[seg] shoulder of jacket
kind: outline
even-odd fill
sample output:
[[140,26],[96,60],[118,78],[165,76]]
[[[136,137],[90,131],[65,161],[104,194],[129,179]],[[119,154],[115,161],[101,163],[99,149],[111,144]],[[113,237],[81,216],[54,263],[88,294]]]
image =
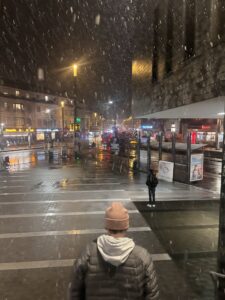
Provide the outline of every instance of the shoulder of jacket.
[[97,250],[97,241],[95,240],[91,242],[86,246],[86,252],[87,254],[91,254]]
[[144,248],[140,246],[136,245],[135,246],[132,253],[133,253],[134,256],[144,264],[144,265],[149,264],[149,263],[152,259],[150,253]]
[[86,259],[90,258],[90,256],[94,255],[97,251],[97,245],[95,241],[93,241],[86,245],[86,248],[82,251],[81,256],[82,259]]

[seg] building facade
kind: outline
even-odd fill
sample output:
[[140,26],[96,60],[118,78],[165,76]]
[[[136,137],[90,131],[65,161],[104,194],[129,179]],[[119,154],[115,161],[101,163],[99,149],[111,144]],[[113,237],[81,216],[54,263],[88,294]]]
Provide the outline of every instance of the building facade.
[[[160,0],[156,1],[137,1],[138,3],[133,53],[132,76],[132,87],[133,91],[132,100],[132,113],[134,117],[139,118],[180,118],[208,118],[208,115],[201,115],[200,109],[198,112],[194,107],[188,111],[187,106],[200,102],[205,106],[203,101],[210,100],[214,103],[216,108],[218,103],[224,102],[225,90],[225,53],[224,49],[225,43],[225,8],[223,0]],[[172,110],[178,107],[184,107],[183,112],[187,111],[186,115],[181,113],[181,110],[171,114]],[[220,113],[221,105],[218,105],[218,108],[213,117],[216,118],[216,113]]]
[[5,86],[0,86],[0,114],[1,136],[8,140],[9,142],[13,140],[15,144],[18,140],[22,143],[28,140],[28,136],[32,136],[33,141],[44,140],[52,133],[55,133],[51,135],[59,137],[62,135],[62,128],[64,128],[64,132],[68,132],[73,130],[72,125],[74,121],[74,105],[73,100],[63,97],[27,91]]

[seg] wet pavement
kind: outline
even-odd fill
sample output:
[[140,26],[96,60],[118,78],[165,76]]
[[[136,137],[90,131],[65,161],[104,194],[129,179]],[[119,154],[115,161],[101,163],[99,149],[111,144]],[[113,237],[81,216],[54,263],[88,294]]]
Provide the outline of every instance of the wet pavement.
[[132,173],[123,175],[111,172],[110,155],[106,153],[100,153],[96,159],[69,161],[62,164],[58,161],[48,165],[44,151],[34,151],[14,154],[14,162],[8,171],[0,171],[0,282],[1,300],[25,300],[36,299],[40,300],[51,299],[59,300],[67,299],[67,290],[70,280],[71,266],[86,244],[104,232],[104,210],[113,201],[122,201],[130,213],[130,229],[128,234],[139,244],[147,248],[152,254],[159,279],[162,300],[175,299],[185,299],[208,300],[214,299],[213,285],[208,272],[216,269],[216,256],[218,232],[218,225],[219,195],[215,190],[199,188],[179,183],[172,183],[160,182],[156,194],[158,202],[155,212],[146,207],[147,201],[147,192],[144,173],[133,177]]

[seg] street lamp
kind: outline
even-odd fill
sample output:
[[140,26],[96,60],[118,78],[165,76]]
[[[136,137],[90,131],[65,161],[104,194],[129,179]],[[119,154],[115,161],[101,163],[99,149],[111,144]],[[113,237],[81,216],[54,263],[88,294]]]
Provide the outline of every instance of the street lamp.
[[[51,126],[50,117],[50,113],[51,111],[48,107],[45,111],[45,112],[48,116],[47,123],[47,128],[52,127]],[[49,127],[49,125],[50,125],[50,126]],[[51,129],[52,128],[50,128],[50,129]]]
[[61,107],[62,121],[62,139],[64,142],[64,106],[65,102],[63,101],[61,101]]
[[74,81],[73,79],[74,91],[74,123],[73,121],[74,125],[74,144],[75,146],[76,134],[76,128],[75,124],[76,126],[77,112],[77,97],[78,91],[77,82],[78,70],[78,66],[75,62],[72,67],[73,71],[73,75]]
[[1,124],[1,134],[3,134],[3,130],[5,125],[5,123],[1,123],[0,126]]
[[115,105],[115,101],[110,100],[109,99],[108,104],[113,105],[113,109],[114,121],[113,120],[114,123],[115,128],[116,126],[116,118],[117,120]]
[[95,120],[94,119],[95,125],[96,127],[97,125],[97,114],[98,113],[94,112],[94,116]]
[[73,77],[77,77],[78,69],[78,68],[77,64],[74,64],[73,67]]

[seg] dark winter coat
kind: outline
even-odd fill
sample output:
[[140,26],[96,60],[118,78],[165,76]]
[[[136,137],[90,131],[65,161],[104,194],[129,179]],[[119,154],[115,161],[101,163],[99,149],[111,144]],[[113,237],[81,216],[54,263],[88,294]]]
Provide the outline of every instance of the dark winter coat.
[[156,186],[158,185],[158,180],[156,176],[153,172],[150,172],[147,177],[146,184],[150,189],[153,188],[153,189],[157,187]]
[[128,258],[122,265],[116,267],[104,261],[99,251],[95,242],[93,242],[86,250],[82,256],[78,259],[74,265],[72,283],[69,292],[69,300],[152,300],[159,300],[159,294],[156,275],[150,254],[143,248],[139,246],[135,246]]

